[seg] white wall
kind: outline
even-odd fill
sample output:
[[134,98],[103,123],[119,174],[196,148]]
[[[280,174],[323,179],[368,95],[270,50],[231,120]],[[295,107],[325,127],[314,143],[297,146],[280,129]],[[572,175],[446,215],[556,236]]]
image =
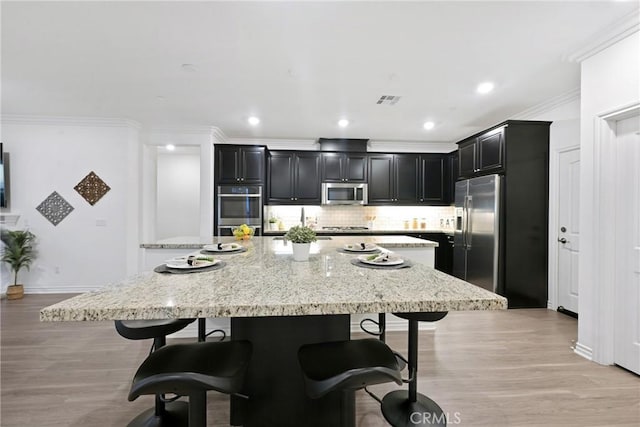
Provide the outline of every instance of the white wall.
[[599,227],[599,164],[602,154],[596,150],[595,124],[598,116],[613,111],[640,101],[640,33],[636,32],[624,39],[582,62],[581,103],[581,190],[580,199],[581,256],[579,273],[580,279],[580,309],[578,343],[581,354],[601,363],[612,363],[612,350],[608,349],[614,331],[600,328],[601,324],[609,322],[613,316],[613,307],[601,301],[602,288],[610,288],[613,284],[613,280],[602,280],[598,277],[600,260],[606,253],[607,248],[603,247],[604,238]]
[[189,149],[182,152],[162,152],[158,154],[157,163],[157,184],[156,235],[158,240],[174,237],[185,236],[192,236],[199,237],[200,233],[200,151],[198,146],[195,150]]
[[[121,279],[137,271],[138,259],[140,194],[139,165],[140,149],[137,124],[121,120],[3,117],[1,137],[6,151],[11,154],[11,210],[21,215],[16,227],[30,229],[37,237],[38,256],[30,271],[21,271],[19,278],[27,293],[78,292],[101,287],[107,283]],[[55,227],[35,209],[52,191],[56,191],[75,208],[62,222]],[[92,207],[72,188],[92,170],[111,187],[110,191]],[[11,279],[4,264],[1,287],[3,293]]]

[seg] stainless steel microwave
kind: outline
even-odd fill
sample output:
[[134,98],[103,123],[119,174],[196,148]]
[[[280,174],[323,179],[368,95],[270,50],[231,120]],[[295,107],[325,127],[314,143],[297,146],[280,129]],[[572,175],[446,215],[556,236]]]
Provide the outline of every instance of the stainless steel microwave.
[[322,205],[366,205],[368,202],[368,184],[364,183],[322,183]]

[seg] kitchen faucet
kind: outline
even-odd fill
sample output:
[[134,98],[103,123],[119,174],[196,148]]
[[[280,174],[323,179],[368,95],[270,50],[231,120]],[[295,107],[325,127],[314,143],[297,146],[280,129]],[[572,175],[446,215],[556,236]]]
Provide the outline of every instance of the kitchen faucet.
[[302,227],[303,226],[305,226],[305,212],[304,207],[305,206],[301,207],[301,215],[300,219]]

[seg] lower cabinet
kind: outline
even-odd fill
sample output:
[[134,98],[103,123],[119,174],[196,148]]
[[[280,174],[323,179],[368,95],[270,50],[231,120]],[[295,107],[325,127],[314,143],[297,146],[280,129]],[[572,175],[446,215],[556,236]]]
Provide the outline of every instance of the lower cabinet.
[[437,242],[438,246],[435,251],[435,269],[451,275],[453,271],[453,236],[445,233],[420,233],[418,234],[408,234],[409,236],[423,239]]

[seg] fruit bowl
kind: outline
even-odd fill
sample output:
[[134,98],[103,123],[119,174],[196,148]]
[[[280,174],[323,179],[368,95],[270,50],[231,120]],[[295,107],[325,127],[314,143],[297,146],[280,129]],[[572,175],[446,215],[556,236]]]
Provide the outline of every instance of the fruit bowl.
[[246,224],[243,224],[240,226],[232,229],[233,234],[236,240],[248,240],[252,238],[255,232],[255,228],[251,227]]

